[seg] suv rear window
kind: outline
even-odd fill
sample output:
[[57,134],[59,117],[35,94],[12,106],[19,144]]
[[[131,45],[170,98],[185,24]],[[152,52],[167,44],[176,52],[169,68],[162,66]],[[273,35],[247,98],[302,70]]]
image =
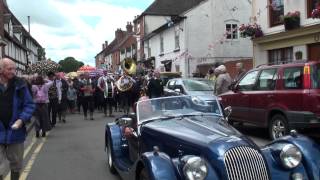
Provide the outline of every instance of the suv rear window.
[[319,87],[320,89],[320,64],[317,64],[311,67],[311,72],[312,88],[318,89]]
[[303,68],[301,67],[292,67],[288,68],[285,68],[284,71],[284,78],[283,76],[284,84],[284,88],[287,89],[302,89],[303,81]]

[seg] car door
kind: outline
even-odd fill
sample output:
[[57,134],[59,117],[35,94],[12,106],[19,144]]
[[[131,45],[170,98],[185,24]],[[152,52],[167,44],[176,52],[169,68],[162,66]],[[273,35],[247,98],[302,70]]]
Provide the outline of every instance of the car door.
[[174,91],[175,85],[174,87],[175,83],[176,80],[172,79],[174,80],[169,80],[166,87],[164,88],[164,92],[165,96],[172,96],[176,93]]
[[257,70],[253,70],[255,71],[248,72],[239,82],[236,86],[236,88],[231,92],[221,96],[221,99],[222,97],[224,103],[222,104],[226,107],[227,106],[231,106],[233,110],[231,115],[230,118],[237,121],[241,121],[243,122],[248,121],[248,115],[250,111],[250,96],[249,96],[253,90],[259,71]]
[[301,111],[302,109],[303,104],[302,102],[304,90],[303,87],[303,66],[296,66],[294,67],[289,67],[283,68],[281,79],[282,80],[281,87],[277,94],[276,99],[277,105],[283,107],[284,110],[295,111]]
[[[178,95],[185,94],[186,91],[185,90],[183,83],[181,79],[180,79],[176,80],[176,81],[174,85],[174,95]],[[179,91],[180,92],[177,91],[178,89]]]
[[276,68],[268,68],[270,69],[265,69],[261,70],[261,73],[260,73],[253,91],[247,93],[250,97],[250,107],[247,119],[250,123],[262,126],[267,124],[267,120],[268,110],[271,105],[275,102],[275,89],[278,75],[277,71],[279,70]]

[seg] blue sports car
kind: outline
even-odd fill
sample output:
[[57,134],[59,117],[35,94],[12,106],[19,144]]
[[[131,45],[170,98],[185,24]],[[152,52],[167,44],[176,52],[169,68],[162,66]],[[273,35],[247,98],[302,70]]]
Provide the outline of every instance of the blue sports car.
[[106,124],[105,137],[105,147],[108,167],[112,173],[117,173],[125,180],[241,180],[320,180],[320,146],[308,138],[298,134],[293,130],[289,136],[282,137],[263,147],[259,147],[252,141],[228,124],[227,116],[232,112],[230,107],[222,110],[218,100],[207,102],[193,96],[172,96],[140,101],[136,105],[136,113],[118,118],[112,123]]

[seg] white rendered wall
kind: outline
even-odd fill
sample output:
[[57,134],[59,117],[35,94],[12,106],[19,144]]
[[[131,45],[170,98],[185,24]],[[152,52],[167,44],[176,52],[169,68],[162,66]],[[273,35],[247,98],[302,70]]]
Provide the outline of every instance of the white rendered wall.
[[170,18],[169,16],[154,16],[148,15],[146,16],[145,17],[145,22],[144,26],[145,24],[144,31],[145,29],[145,34],[148,34],[161,26],[171,19]]
[[[179,69],[183,76],[187,75],[186,74],[185,67],[186,63],[185,59],[187,58],[181,54],[185,53],[185,46],[184,39],[185,39],[183,26],[184,28],[184,21],[179,22],[181,23],[176,24],[168,29],[162,32],[163,40],[164,51],[160,53],[160,34],[158,34],[149,39],[149,43],[151,50],[151,56],[155,56],[155,68],[160,70],[163,65],[161,62],[165,60],[172,60],[172,67],[171,71],[176,73],[176,65],[179,66]],[[179,33],[179,36],[180,48],[178,49],[175,48],[175,32]],[[162,54],[161,56],[159,55]]]

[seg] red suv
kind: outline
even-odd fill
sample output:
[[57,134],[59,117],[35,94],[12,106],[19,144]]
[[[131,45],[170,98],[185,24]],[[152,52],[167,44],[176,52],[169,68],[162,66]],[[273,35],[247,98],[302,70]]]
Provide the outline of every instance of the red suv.
[[243,122],[253,124],[262,127],[268,127],[270,138],[275,139],[288,133],[290,129],[303,128],[320,128],[320,62],[315,61],[313,62],[303,62],[279,65],[263,66],[253,69],[246,73],[230,91],[221,95],[221,102],[224,107],[231,106],[233,111],[230,117],[230,122]]

